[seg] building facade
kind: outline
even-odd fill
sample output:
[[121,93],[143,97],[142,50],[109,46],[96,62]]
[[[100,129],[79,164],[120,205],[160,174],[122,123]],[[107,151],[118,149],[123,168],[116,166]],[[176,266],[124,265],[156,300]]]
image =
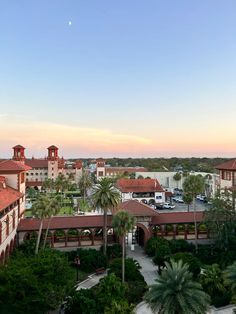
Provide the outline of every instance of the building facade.
[[160,186],[159,182],[155,179],[119,179],[117,182],[117,186],[121,193],[121,195],[122,201],[135,200],[151,205],[156,205],[163,204],[165,201],[165,193],[164,189]]
[[58,152],[58,148],[53,145],[47,148],[48,152],[47,157],[43,158],[36,158],[32,157],[31,159],[25,157],[25,149],[22,145],[18,145],[13,148],[13,160],[18,161],[30,167],[30,169],[26,173],[26,187],[32,187],[37,189],[41,189],[44,181],[47,179],[51,179],[55,180],[60,173],[67,177],[73,178],[74,183],[78,183],[79,179],[82,174],[82,161],[78,160],[74,162],[67,162],[64,158],[60,158]]
[[0,163],[0,262],[4,263],[9,256],[13,249],[16,242],[16,233],[18,225],[20,221],[24,216],[25,206],[25,193],[26,171],[30,171],[30,167],[26,166],[21,161],[5,160]]
[[232,159],[234,160],[230,160],[217,166],[216,165],[216,169],[219,171],[220,181],[220,189],[227,189],[236,190],[236,159]]

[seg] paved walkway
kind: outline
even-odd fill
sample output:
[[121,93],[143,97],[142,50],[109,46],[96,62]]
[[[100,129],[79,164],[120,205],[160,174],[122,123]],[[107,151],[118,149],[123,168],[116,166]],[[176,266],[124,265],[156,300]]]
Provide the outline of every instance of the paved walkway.
[[[138,261],[141,267],[140,271],[144,277],[145,280],[148,285],[156,284],[155,278],[156,279],[157,279],[158,273],[158,268],[152,261],[152,259],[147,256],[142,248],[136,245],[134,251],[131,251],[130,248],[127,248],[127,256],[132,258]],[[135,310],[136,314],[153,314],[152,310],[149,308],[145,302],[140,302],[137,306]]]
[[95,273],[89,276],[88,277],[88,278],[78,284],[76,288],[77,291],[81,289],[89,289],[98,284],[100,280],[100,279],[104,278],[107,274],[107,272],[103,272],[105,273],[98,275]]

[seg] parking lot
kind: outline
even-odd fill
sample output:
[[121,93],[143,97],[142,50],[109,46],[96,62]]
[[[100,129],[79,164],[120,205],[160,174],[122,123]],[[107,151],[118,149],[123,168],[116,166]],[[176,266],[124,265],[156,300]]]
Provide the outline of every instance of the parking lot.
[[[188,210],[188,206],[189,205],[180,203],[172,202],[175,207],[174,209],[157,209],[158,212],[187,212]],[[196,210],[199,211],[203,211],[210,207],[209,206],[209,205],[200,201],[196,200]],[[189,207],[189,211],[193,211],[193,206],[192,203]]]

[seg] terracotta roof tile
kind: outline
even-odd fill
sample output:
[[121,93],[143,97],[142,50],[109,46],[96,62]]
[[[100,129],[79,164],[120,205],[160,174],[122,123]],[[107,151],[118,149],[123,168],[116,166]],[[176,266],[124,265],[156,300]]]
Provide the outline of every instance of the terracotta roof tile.
[[155,216],[159,214],[153,209],[149,206],[143,203],[139,202],[135,200],[129,200],[121,203],[120,208],[127,211],[134,216]]
[[25,164],[31,167],[32,168],[48,168],[48,160],[46,159],[37,159],[33,158],[31,159],[27,159],[25,160]]
[[216,166],[215,168],[221,170],[236,170],[236,159],[232,159],[232,160],[227,161],[221,164]]
[[[181,223],[189,223],[194,222],[194,212],[173,212],[171,213],[161,213],[157,216],[153,217],[152,223],[155,224],[162,224]],[[199,222],[203,220],[203,212],[196,212],[196,218],[197,222]]]
[[164,192],[163,188],[160,186],[159,182],[155,179],[120,179],[117,181],[117,185],[120,190],[124,193],[133,192]]
[[[55,217],[51,218],[50,229],[60,229],[79,228],[98,227],[102,227],[103,225],[103,215],[96,215],[92,216],[77,216],[75,217],[71,216]],[[19,225],[18,226],[18,231],[27,231],[38,230],[40,224],[40,220],[38,219],[33,218],[23,219],[21,220]],[[111,226],[112,217],[108,214],[108,227]],[[43,229],[46,229],[48,224],[48,219],[45,219],[43,225]]]
[[16,190],[8,186],[7,185],[4,189],[0,184],[0,211],[4,209],[19,199],[23,196],[23,194]]
[[5,160],[1,162],[0,163],[0,173],[4,173],[4,171],[19,172],[26,171],[31,169],[32,168],[28,166],[20,162],[19,162],[12,160]]

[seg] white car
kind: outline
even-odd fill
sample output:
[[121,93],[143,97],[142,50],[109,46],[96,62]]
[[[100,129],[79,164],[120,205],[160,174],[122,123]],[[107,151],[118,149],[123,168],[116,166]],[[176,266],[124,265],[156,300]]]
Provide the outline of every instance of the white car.
[[164,203],[163,208],[166,209],[174,209],[175,207],[175,205],[173,205],[170,203]]

